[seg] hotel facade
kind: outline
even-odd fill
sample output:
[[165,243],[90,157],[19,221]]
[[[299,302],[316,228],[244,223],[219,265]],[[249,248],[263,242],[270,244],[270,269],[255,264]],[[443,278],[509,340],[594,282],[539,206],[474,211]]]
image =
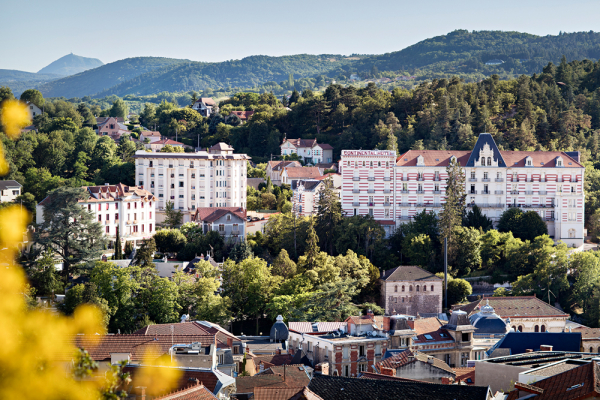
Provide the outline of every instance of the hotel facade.
[[342,206],[347,216],[358,215],[371,215],[387,229],[388,234],[401,223],[407,222],[423,210],[436,213],[441,211],[444,205],[447,175],[446,168],[453,158],[464,170],[467,207],[477,205],[496,225],[502,213],[511,207],[518,207],[525,211],[535,211],[547,222],[549,235],[556,241],[563,240],[570,248],[583,246],[584,234],[584,197],[583,186],[584,168],[579,159],[579,152],[537,151],[499,151],[491,134],[481,133],[472,151],[448,150],[411,150],[399,156],[392,150],[343,150],[341,156],[342,182]]

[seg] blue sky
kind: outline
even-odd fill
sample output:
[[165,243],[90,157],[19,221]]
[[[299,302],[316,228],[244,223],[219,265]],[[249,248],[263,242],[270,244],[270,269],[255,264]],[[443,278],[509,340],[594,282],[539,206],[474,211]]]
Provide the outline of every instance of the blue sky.
[[105,63],[136,56],[156,56],[189,59],[196,61],[221,61],[259,54],[273,56],[302,53],[321,54],[325,53],[342,54],[362,53],[375,54],[396,51],[427,38],[444,34],[456,29],[521,31],[540,35],[557,34],[561,31],[600,31],[600,0],[495,1],[401,0],[341,1],[317,0],[245,0],[213,1],[199,0],[105,0],[101,1],[73,0],[42,1],[0,0],[0,69],[14,69],[35,72],[57,59],[69,53],[100,59]]

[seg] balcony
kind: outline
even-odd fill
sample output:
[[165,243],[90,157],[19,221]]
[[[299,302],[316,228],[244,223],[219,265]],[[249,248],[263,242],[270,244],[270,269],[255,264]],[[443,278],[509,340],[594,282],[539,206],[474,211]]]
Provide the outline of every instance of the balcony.
[[420,189],[419,191],[419,188],[416,192],[419,194],[424,194],[424,190]]
[[371,193],[375,193],[375,190],[373,189],[368,189],[368,191],[366,192]]
[[416,180],[420,181],[424,181],[424,179],[425,178],[421,177]]
[[373,207],[374,205],[374,203],[373,202],[369,202],[368,205],[369,207]]
[[514,189],[512,192],[511,190],[511,195],[518,195],[519,193],[519,191],[517,190],[515,191]]
[[481,192],[481,194],[486,195],[492,194],[491,193],[491,191],[487,190],[487,191],[485,190]]
[[402,220],[409,220],[413,217],[409,216],[398,216],[397,219]]
[[391,190],[389,189],[384,189],[383,192],[386,193],[391,193]]
[[356,207],[360,206],[360,202],[354,202],[351,204],[355,207]]
[[493,192],[497,195],[501,195],[505,193],[504,192],[503,190],[495,190],[495,192]]
[[477,182],[477,178],[469,178],[469,182]]
[[360,189],[353,189],[352,192],[355,193],[360,193]]
[[434,179],[434,181],[440,181],[440,177],[439,176],[435,176]]
[[401,193],[406,194],[410,193],[409,192],[409,190],[407,189],[403,189],[402,188]]
[[386,181],[391,181],[391,177],[384,177],[383,180]]
[[525,191],[525,194],[528,195],[533,195],[533,191]]
[[388,207],[391,205],[389,202],[385,202],[384,201],[383,206]]
[[495,182],[502,182],[505,180],[502,178],[497,178],[496,177]]
[[360,181],[360,177],[354,176],[353,179],[353,181]]
[[151,174],[151,177],[154,177],[155,175],[156,174]]
[[173,168],[173,165],[171,164],[169,164],[168,168]]
[[538,191],[538,194],[541,195],[546,195],[547,193],[547,191],[543,190],[545,191]]
[[483,177],[482,182],[490,182],[490,179],[488,178],[484,178]]
[[375,179],[375,177],[370,177],[372,176],[368,177],[368,181],[374,181]]
[[433,193],[436,194],[441,194],[441,192],[438,188],[438,190],[434,190]]
[[233,235],[240,235],[241,232],[238,230],[232,230],[231,233]]
[[472,203],[467,205],[469,207],[476,205],[480,208],[504,208],[505,206],[504,204],[500,203],[486,203],[476,204]]
[[477,190],[470,190],[468,194],[477,194]]
[[548,222],[557,220],[553,217],[545,217],[544,220]]

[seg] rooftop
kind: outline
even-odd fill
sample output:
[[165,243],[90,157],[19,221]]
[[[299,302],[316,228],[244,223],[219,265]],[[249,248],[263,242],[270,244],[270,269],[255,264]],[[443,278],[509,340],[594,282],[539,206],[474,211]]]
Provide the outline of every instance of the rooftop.
[[13,189],[19,188],[23,186],[16,181],[14,180],[1,180],[0,183],[0,190]]
[[336,331],[340,329],[347,329],[347,322],[288,322],[288,329],[299,333],[323,333]]
[[246,218],[246,210],[240,207],[198,207],[195,212],[194,221],[197,222],[213,222],[228,214],[232,214],[243,220],[247,219]]
[[382,361],[377,364],[377,368],[390,368],[395,370],[411,363],[421,362],[430,364],[434,367],[445,371],[450,374],[455,375],[455,373],[453,369],[441,359],[427,355],[418,351],[414,352],[407,350],[398,354],[397,354]]
[[398,266],[398,267],[384,271],[381,277],[382,280],[387,281],[413,281],[432,280],[436,280],[438,281],[442,279],[427,271],[417,266]]
[[313,179],[318,178],[322,176],[321,171],[318,167],[285,167],[284,169],[289,179]]
[[553,351],[557,351],[578,352],[581,347],[581,332],[509,332],[489,350],[492,355],[494,349],[510,349],[511,354],[520,354],[524,353],[529,349],[534,351],[538,351],[542,345],[551,346]]
[[590,353],[552,351],[536,351],[532,352],[506,356],[502,357],[490,358],[479,362],[517,366],[532,368],[537,368],[549,364],[564,360],[571,359],[590,360],[598,356],[598,354]]
[[459,309],[467,312],[469,317],[476,313],[489,301],[489,305],[492,306],[497,314],[504,319],[507,318],[530,317],[562,317],[567,318],[569,315],[534,296],[522,296],[520,297],[485,297],[465,305],[459,305],[453,306],[453,310]]

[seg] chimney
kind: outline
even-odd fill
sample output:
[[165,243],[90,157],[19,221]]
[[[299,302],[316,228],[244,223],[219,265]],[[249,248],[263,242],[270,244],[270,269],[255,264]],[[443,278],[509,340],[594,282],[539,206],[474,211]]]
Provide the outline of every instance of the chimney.
[[146,387],[136,387],[136,389],[139,389],[139,396],[137,396],[137,399],[140,400],[146,400],[146,395],[145,391]]
[[527,349],[526,348],[525,353],[530,353],[534,351],[531,349]]
[[370,309],[368,309],[366,315],[371,318],[375,317],[374,316],[374,314],[372,310]]
[[395,371],[391,368],[381,367],[381,373],[382,375],[391,376],[395,376]]
[[553,346],[551,345],[540,345],[540,351],[551,351],[553,350]]
[[281,355],[281,349],[278,347],[276,350],[276,355]]
[[431,356],[429,356],[427,360],[427,361],[429,364],[433,364],[434,362],[434,358]]
[[446,377],[442,377],[441,379],[441,383],[447,385],[451,384],[450,378]]

